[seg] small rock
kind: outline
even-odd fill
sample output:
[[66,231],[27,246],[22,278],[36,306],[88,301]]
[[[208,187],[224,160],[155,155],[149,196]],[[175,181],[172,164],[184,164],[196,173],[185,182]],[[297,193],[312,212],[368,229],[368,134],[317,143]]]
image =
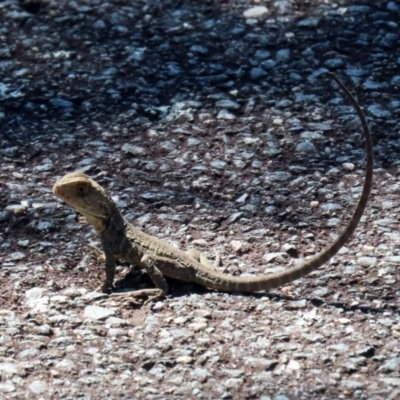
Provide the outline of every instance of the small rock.
[[200,45],[193,45],[190,47],[190,51],[194,53],[197,53],[205,55],[206,54],[209,52],[208,48],[205,47]]
[[237,203],[245,203],[248,197],[248,195],[249,194],[245,193],[236,200]]
[[227,224],[231,224],[235,222],[240,219],[243,215],[243,213],[241,212],[237,212],[232,214],[227,218],[226,222]]
[[257,67],[255,67],[250,70],[250,75],[253,80],[257,80],[264,77],[268,75],[268,71],[267,73],[264,69]]
[[30,391],[35,394],[39,394],[44,393],[48,391],[48,387],[46,383],[46,382],[38,380],[34,380],[36,381],[32,381],[30,385],[28,386]]
[[6,382],[0,382],[0,393],[10,393],[15,391],[16,390],[15,386],[12,382],[8,381],[4,381]]
[[283,182],[291,179],[292,178],[292,174],[290,172],[282,171],[277,171],[273,173],[270,173],[267,177],[270,181],[275,182]]
[[307,18],[298,22],[297,25],[298,27],[307,28],[315,28],[318,26],[320,19],[318,18],[311,17]]
[[55,366],[55,368],[64,371],[69,372],[74,369],[75,369],[75,364],[72,360],[64,358],[62,361],[58,362]]
[[301,139],[308,140],[322,140],[326,138],[321,134],[321,133],[313,131],[305,131],[300,134]]
[[342,385],[348,389],[352,390],[356,390],[361,389],[365,386],[365,383],[353,380],[341,380],[341,385]]
[[1,363],[0,364],[0,375],[6,376],[10,376],[18,374],[18,368],[16,364],[9,362],[3,362]]
[[126,153],[129,153],[136,156],[141,156],[146,155],[146,150],[142,147],[134,145],[128,144],[130,143],[125,143],[121,148],[122,151]]
[[380,118],[389,118],[391,115],[390,111],[389,111],[385,108],[384,108],[379,104],[373,104],[369,106],[368,107],[368,111],[374,116]]
[[6,207],[5,206],[5,211],[6,210],[13,213],[17,215],[20,214],[24,213],[28,208],[28,204],[22,204],[18,205],[10,205]]
[[336,203],[324,203],[321,205],[321,209],[325,211],[333,212],[335,211],[342,210],[343,207],[340,204]]
[[283,262],[284,259],[288,257],[287,253],[283,252],[275,252],[273,253],[267,253],[263,255],[262,260],[267,263],[274,261]]
[[300,142],[296,147],[296,151],[303,153],[314,153],[316,152],[316,148],[312,142],[308,141],[303,141],[305,142]]
[[400,372],[400,357],[393,357],[388,360],[378,368],[378,371],[385,372]]
[[129,325],[129,323],[127,320],[115,317],[109,317],[105,322],[105,324],[106,328],[113,327],[123,327]]
[[324,63],[328,68],[332,69],[336,69],[344,66],[345,64],[343,60],[344,59],[339,58],[335,58],[333,59],[329,59],[324,62]]
[[298,309],[302,309],[306,307],[307,305],[307,300],[303,299],[304,300],[292,301],[287,303],[286,306],[287,309],[294,309],[292,310]]
[[9,255],[6,259],[6,261],[20,261],[26,258],[26,255],[22,252],[14,252],[10,254]]
[[245,366],[249,366],[257,368],[261,367],[265,369],[266,370],[270,370],[274,369],[277,364],[278,366],[278,361],[276,360],[262,358],[249,356],[244,356],[246,357],[243,357],[244,364]]
[[229,112],[225,109],[221,109],[223,110],[220,110],[217,116],[217,119],[233,120],[236,119],[236,116]]
[[355,165],[352,163],[345,163],[342,165],[344,170],[349,171],[353,171],[355,169]]
[[213,168],[220,169],[222,170],[226,168],[227,163],[225,161],[217,160],[213,160],[215,161],[211,161],[210,164]]
[[267,61],[263,61],[260,65],[264,70],[273,70],[276,66],[277,65],[276,61],[272,60],[265,60]]
[[176,361],[177,363],[182,364],[189,364],[193,362],[193,358],[189,356],[181,356],[176,359]]
[[234,110],[238,110],[240,107],[240,105],[238,103],[228,99],[224,100],[220,100],[215,103],[216,107],[221,108]]
[[232,250],[238,253],[241,253],[247,250],[248,248],[248,243],[240,240],[232,240],[230,243]]
[[396,12],[396,13],[400,12],[400,8],[398,4],[395,3],[397,2],[391,1],[387,4],[386,9],[389,11]]
[[49,308],[49,296],[44,294],[47,293],[47,289],[38,287],[27,290],[25,293],[26,300],[24,305],[29,308],[32,314],[40,313],[44,313],[48,312]]
[[268,8],[264,6],[256,6],[246,10],[243,12],[243,16],[246,18],[257,18],[267,13],[268,13]]
[[55,99],[50,99],[50,104],[56,107],[61,108],[71,108],[75,105],[72,102],[67,100],[58,98],[53,98]]
[[400,75],[397,75],[393,77],[391,81],[391,85],[396,86],[400,86]]
[[291,359],[288,363],[286,367],[289,370],[297,371],[301,369],[301,367],[300,363],[295,360]]
[[372,257],[364,256],[366,257],[361,257],[357,260],[359,265],[367,267],[371,267],[377,264],[377,259],[376,257]]
[[326,226],[331,228],[340,226],[340,224],[341,220],[337,218],[330,218],[327,222]]
[[90,305],[85,308],[84,313],[84,318],[95,320],[102,320],[114,315],[115,311],[113,310],[98,306],[94,306]]

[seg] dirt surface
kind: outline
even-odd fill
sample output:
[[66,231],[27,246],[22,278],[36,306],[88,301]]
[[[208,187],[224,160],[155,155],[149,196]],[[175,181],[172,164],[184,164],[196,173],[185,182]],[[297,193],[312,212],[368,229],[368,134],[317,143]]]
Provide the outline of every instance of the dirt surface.
[[[400,262],[399,200],[400,98],[399,2],[391,1],[313,1],[277,0],[251,3],[247,1],[75,1],[0,1],[0,251],[2,292],[0,298],[0,397],[6,399],[188,399],[400,399],[400,289],[397,270]],[[288,268],[315,254],[334,239],[348,221],[361,193],[365,166],[364,142],[357,116],[336,85],[323,73],[331,69],[347,84],[365,109],[375,141],[375,189],[361,224],[346,247],[319,271],[276,291],[251,295],[219,293],[170,279],[171,294],[164,300],[143,306],[142,301],[121,303],[95,291],[104,279],[104,266],[96,260],[97,240],[90,225],[52,195],[52,184],[67,172],[80,169],[109,189],[125,217],[144,231],[184,249],[195,247],[213,258],[215,249],[221,254],[225,273],[258,275]],[[153,286],[146,274],[122,263],[117,270],[121,285],[140,288]],[[257,17],[247,18],[242,14],[255,6],[267,7]]]

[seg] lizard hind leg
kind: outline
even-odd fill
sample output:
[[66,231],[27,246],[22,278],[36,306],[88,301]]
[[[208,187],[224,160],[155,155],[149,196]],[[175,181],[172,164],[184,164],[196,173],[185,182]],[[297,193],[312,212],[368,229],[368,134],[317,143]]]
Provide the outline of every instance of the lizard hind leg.
[[215,260],[213,264],[211,262],[205,255],[196,249],[190,249],[185,252],[191,257],[204,266],[213,270],[219,271],[218,270],[219,265],[220,267],[221,262],[221,258],[218,252],[215,249]]

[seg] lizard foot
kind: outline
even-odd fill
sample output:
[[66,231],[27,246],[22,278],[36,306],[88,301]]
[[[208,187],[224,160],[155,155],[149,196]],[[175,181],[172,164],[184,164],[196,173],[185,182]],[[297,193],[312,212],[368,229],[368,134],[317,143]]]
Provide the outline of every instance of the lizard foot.
[[144,305],[148,304],[148,303],[159,299],[165,296],[165,294],[162,290],[158,289],[154,288],[156,289],[144,289],[135,291],[127,292],[115,292],[111,293],[109,297],[119,297],[119,298],[123,297],[125,299],[134,298],[138,297],[149,296],[149,297],[144,303]]
[[95,291],[93,292],[101,292],[105,294],[109,294],[110,295],[114,289],[114,286],[108,286],[102,285],[93,290]]
[[196,249],[190,249],[186,251],[187,254],[206,267],[214,270],[218,271],[218,268],[221,264],[221,257],[218,251],[214,249],[215,255],[215,260],[213,264],[211,262],[204,254],[200,252]]

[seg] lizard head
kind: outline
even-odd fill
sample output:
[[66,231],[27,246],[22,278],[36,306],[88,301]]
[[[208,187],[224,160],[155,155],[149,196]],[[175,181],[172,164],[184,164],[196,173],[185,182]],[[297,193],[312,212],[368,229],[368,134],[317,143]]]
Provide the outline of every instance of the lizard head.
[[105,224],[115,208],[115,204],[106,190],[97,183],[81,172],[75,172],[67,174],[56,182],[53,188],[54,195],[72,207],[84,216],[94,227],[99,233],[104,230]]

